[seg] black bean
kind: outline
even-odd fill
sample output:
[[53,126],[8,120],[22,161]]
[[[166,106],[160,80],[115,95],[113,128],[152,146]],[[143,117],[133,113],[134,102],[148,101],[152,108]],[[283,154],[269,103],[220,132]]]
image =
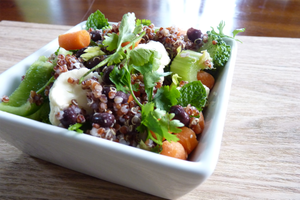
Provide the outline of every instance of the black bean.
[[190,125],[189,124],[189,120],[190,120],[189,116],[185,111],[182,106],[178,105],[174,105],[176,106],[172,106],[170,109],[170,113],[174,113],[175,115],[173,119],[176,119],[183,123],[186,126]]
[[104,83],[109,84],[113,84],[109,77],[109,75],[114,68],[114,66],[113,65],[109,66],[103,69],[103,77],[102,75]]
[[190,41],[191,40],[193,42],[197,39],[198,39],[199,37],[200,39],[202,34],[200,30],[192,28],[189,28],[187,31],[187,35]]
[[115,118],[113,114],[107,113],[95,113],[92,118],[92,123],[94,123],[98,124],[102,127],[111,127],[113,126],[115,122]]
[[98,56],[91,58],[91,59],[86,62],[85,61],[85,66],[90,69],[91,69],[101,62],[102,61],[100,56]]
[[129,97],[130,96],[125,93],[121,91],[117,91],[116,96],[116,97],[120,97],[124,99],[123,100],[121,103],[123,104],[128,102]]
[[60,119],[60,121],[63,126],[63,127],[67,128],[71,125],[75,124],[77,121],[77,114],[75,110],[74,111],[73,107],[69,107],[67,108],[63,111],[64,113],[62,119]]
[[87,48],[85,48],[87,47],[83,48],[77,51],[75,55],[78,59],[84,52]]
[[103,86],[103,88],[102,93],[106,95],[108,98],[108,95],[110,91],[114,91],[117,92],[115,87],[111,86]]
[[92,40],[96,42],[97,41],[102,39],[101,34],[101,32],[96,30],[95,31],[91,31],[90,34]]

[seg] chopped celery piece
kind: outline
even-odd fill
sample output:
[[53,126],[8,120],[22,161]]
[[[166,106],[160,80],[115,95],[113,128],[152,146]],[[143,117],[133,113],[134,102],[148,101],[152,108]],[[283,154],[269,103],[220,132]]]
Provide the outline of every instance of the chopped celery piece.
[[201,52],[201,53],[189,50],[183,50],[182,52],[175,57],[170,67],[170,71],[174,74],[178,74],[182,79],[180,80],[189,81],[187,82],[197,81],[197,72],[202,69],[205,69],[212,68],[212,60],[208,52],[206,51]]

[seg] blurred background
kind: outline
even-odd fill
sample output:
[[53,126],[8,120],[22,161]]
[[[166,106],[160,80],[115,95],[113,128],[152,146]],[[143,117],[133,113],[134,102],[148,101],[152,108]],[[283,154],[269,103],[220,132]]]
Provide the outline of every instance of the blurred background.
[[203,31],[207,31],[211,26],[216,27],[222,19],[226,22],[225,32],[228,33],[237,28],[246,28],[246,32],[239,35],[261,36],[292,37],[296,38],[300,36],[300,0],[201,0],[0,0],[0,20],[9,20],[60,25],[75,25],[87,19],[90,14],[98,9],[111,21],[115,22],[120,21],[123,15],[128,12],[134,12],[139,19],[149,19],[153,22],[155,26],[168,26],[175,25],[183,29],[187,29],[191,27],[199,28]]

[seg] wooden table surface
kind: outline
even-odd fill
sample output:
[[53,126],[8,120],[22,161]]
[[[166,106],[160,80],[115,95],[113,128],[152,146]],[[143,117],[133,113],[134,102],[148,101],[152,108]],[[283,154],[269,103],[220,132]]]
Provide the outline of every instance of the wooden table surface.
[[[238,51],[230,97],[219,160],[213,175],[204,183],[188,194],[179,199],[183,200],[206,199],[300,199],[300,85],[298,81],[300,76],[300,16],[294,9],[299,9],[300,1],[264,1],[260,4],[256,1],[236,1],[235,18],[230,28],[247,27],[247,32],[238,37],[243,43],[238,45]],[[160,199],[153,196],[121,186],[97,179],[29,156],[21,152],[0,138],[0,199],[149,199]],[[86,17],[80,16],[77,23],[67,18],[65,22],[57,22],[27,20],[17,15],[13,18],[8,14],[3,18],[4,3],[8,11],[15,12],[12,5],[21,4],[25,2],[1,0],[0,5],[0,38],[0,73],[17,63],[63,33]],[[152,17],[157,14],[166,15],[161,11],[154,11],[152,16],[147,6],[147,13],[138,12],[142,18],[154,18],[157,26],[170,25]],[[100,7],[105,10],[107,17],[113,21],[118,21],[117,17],[107,11],[113,7],[107,1],[108,5]],[[126,12],[127,8],[122,7],[117,15],[119,18]],[[138,1],[130,1],[137,3],[136,7],[132,7],[134,12],[140,8]],[[159,4],[163,1],[154,1],[152,9]],[[242,10],[246,10],[252,13],[238,13]],[[121,5],[128,6],[125,1],[120,1]],[[208,4],[208,0],[201,4],[202,9],[204,3]],[[27,21],[36,23],[19,22],[15,21]],[[98,3],[93,1],[86,1],[90,3]],[[93,6],[88,12],[93,11]]]

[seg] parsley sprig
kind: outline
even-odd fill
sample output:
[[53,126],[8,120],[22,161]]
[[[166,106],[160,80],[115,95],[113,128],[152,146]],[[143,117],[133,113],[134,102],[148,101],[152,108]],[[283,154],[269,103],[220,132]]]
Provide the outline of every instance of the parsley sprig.
[[242,42],[234,37],[238,34],[238,33],[246,31],[245,30],[245,28],[237,29],[236,29],[232,32],[233,36],[229,36],[225,34],[224,34],[223,30],[225,26],[225,22],[223,21],[221,21],[217,27],[217,28],[219,31],[219,33],[216,32],[213,27],[210,28],[212,28],[211,32],[216,35],[220,36],[222,38],[226,37],[229,38],[235,39],[237,41]]

